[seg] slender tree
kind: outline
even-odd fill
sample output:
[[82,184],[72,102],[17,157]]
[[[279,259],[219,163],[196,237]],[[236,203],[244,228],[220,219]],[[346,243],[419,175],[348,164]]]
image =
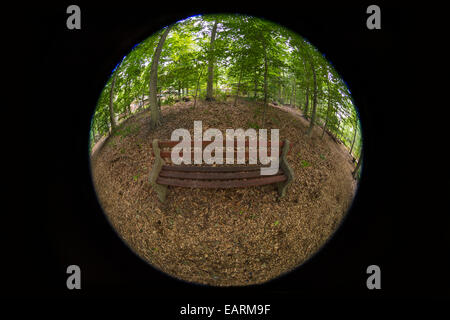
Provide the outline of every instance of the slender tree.
[[242,66],[241,69],[238,82],[236,93],[233,106],[236,107],[237,105],[237,101],[238,97],[241,84],[241,82],[243,71],[244,68]]
[[293,92],[292,97],[291,104],[295,109],[296,99],[296,82],[294,77],[293,84]]
[[313,95],[313,101],[312,112],[311,117],[310,124],[307,131],[307,135],[310,136],[312,135],[312,130],[314,126],[314,124],[316,120],[317,98],[317,85],[316,72],[314,64],[312,60],[311,58],[310,63],[313,74],[313,84],[314,88]]
[[353,172],[352,173],[353,178],[357,179],[356,178],[359,170],[362,162],[362,160],[363,156],[362,158],[363,153],[361,151],[361,153],[356,166]]
[[159,60],[165,40],[172,26],[168,26],[162,35],[157,46],[153,56],[150,70],[149,91],[149,99],[151,116],[150,119],[150,124],[151,128],[156,128],[160,123],[160,112],[157,99],[157,91],[158,69]]
[[201,67],[199,77],[198,75],[197,81],[195,93],[194,100],[193,108],[197,107],[196,106],[198,93],[200,81],[203,71],[203,67]]
[[331,93],[330,84],[330,80],[328,80],[328,107],[326,113],[326,117],[321,138],[323,139],[326,129],[328,124],[329,116],[331,109],[332,104],[331,101]]
[[268,72],[267,53],[266,40],[262,34],[261,39],[263,49],[264,61],[264,105],[262,123],[263,127],[265,124],[265,116],[267,107],[268,93],[267,83],[268,79]]
[[254,98],[255,100],[257,96],[258,86],[258,66],[255,66],[254,81]]
[[351,155],[353,150],[353,149],[356,138],[357,130],[357,125],[358,123],[356,118],[354,122],[354,128],[353,126],[354,131],[353,138],[350,151],[349,152]]
[[217,28],[218,20],[215,20],[214,23],[211,34],[211,36],[208,61],[208,72],[207,85],[206,100],[210,101],[214,100],[213,93],[214,68],[214,43],[215,41]]
[[304,70],[304,80],[306,88],[305,99],[305,104],[303,112],[304,117],[307,118],[308,118],[309,105],[309,91],[310,87],[309,78],[309,73],[306,66],[306,59],[304,58],[302,59]]
[[113,101],[114,99],[114,88],[118,72],[118,67],[117,67],[114,73],[114,76],[111,85],[110,93],[109,108],[109,112],[111,127],[111,133],[112,133],[116,130],[117,126],[117,124],[115,118]]
[[309,83],[307,83],[306,87],[305,100],[305,104],[303,112],[305,118],[308,118],[309,104]]

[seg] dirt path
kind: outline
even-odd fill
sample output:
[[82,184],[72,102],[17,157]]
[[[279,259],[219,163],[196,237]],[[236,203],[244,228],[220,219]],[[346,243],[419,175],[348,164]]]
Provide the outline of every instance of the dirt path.
[[[98,140],[92,148],[91,151],[91,157],[93,157],[95,153],[101,149],[106,141],[110,137],[109,135],[105,135]],[[138,111],[138,107],[133,107],[133,106],[129,108],[131,108],[131,112],[132,112],[130,116],[128,116],[129,118],[125,117],[115,120],[117,121],[117,125],[118,127],[128,119],[145,110]]]
[[[283,111],[288,112],[300,120],[305,126],[309,126],[310,122],[303,117],[303,114],[300,109],[294,108],[288,106],[284,106],[269,104],[271,106],[275,108],[279,109]],[[353,162],[353,158],[352,155],[350,155],[349,151],[343,143],[335,143],[335,144],[337,148],[343,155],[345,159],[351,161],[349,162]],[[322,134],[322,129],[317,126],[315,126],[314,130],[315,130],[317,134]],[[317,131],[320,130],[320,132]],[[353,166],[352,169],[353,171]]]
[[303,116],[303,114],[300,109],[292,108],[293,107],[284,106],[269,104],[271,106],[275,108],[277,108],[284,111],[289,112],[301,120],[305,126],[307,126],[309,125],[309,121],[306,120]]

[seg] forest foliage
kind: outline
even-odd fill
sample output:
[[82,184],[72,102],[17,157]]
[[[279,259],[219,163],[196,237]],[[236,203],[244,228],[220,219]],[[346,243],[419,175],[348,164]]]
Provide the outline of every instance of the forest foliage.
[[[154,34],[136,46],[117,64],[99,97],[91,125],[90,140],[90,148],[102,137],[110,134],[116,129],[116,125],[134,113],[148,108],[150,99],[151,65],[159,42],[163,42],[157,65],[157,96],[159,105],[172,105],[183,98],[192,100],[205,99],[209,93],[216,100],[239,97],[251,100],[264,102],[265,107],[269,103],[289,106],[300,109],[305,117],[310,120],[311,128],[315,125],[320,126],[336,139],[343,142],[353,156],[359,159],[362,148],[362,141],[360,121],[349,90],[344,82],[323,55],[305,39],[293,32],[271,22],[252,17],[240,15],[206,15],[192,17],[178,22]],[[167,28],[170,28],[164,41],[160,41]],[[208,84],[212,89],[212,93],[208,92]]]

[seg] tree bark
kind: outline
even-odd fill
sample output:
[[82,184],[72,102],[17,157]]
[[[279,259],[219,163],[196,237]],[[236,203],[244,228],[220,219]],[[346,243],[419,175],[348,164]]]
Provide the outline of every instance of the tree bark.
[[157,76],[159,60],[165,40],[172,26],[168,26],[162,35],[160,39],[152,59],[151,67],[150,71],[149,90],[149,100],[151,116],[150,119],[150,124],[151,128],[156,128],[160,123],[160,110],[158,105],[157,96],[157,82],[158,74]]
[[306,94],[305,99],[306,97],[304,110],[303,114],[304,112],[304,117],[306,118],[308,117],[309,105],[309,84],[308,82],[306,89]]
[[280,84],[278,92],[278,101],[281,106],[283,104],[282,99],[282,85],[280,81]]
[[354,178],[355,180],[357,175],[362,162],[362,157],[363,159],[362,155],[363,155],[361,151],[361,154],[358,160],[358,162],[353,172],[352,173],[353,178]]
[[268,71],[267,56],[266,43],[264,37],[262,37],[262,43],[264,54],[264,105],[262,123],[263,128],[265,125],[265,117],[267,106],[268,91],[267,88],[267,77]]
[[243,72],[243,68],[241,68],[241,72],[240,72],[238,84],[237,89],[236,96],[235,94],[234,107],[238,106],[237,105],[237,101],[239,93],[241,81],[242,76]]
[[303,60],[303,64],[305,75],[306,89],[305,102],[305,106],[303,112],[305,118],[309,117],[308,116],[309,102],[309,76],[306,65],[306,61],[305,58],[301,60]]
[[352,152],[356,138],[357,128],[357,123],[355,120],[354,132],[353,139],[350,151],[350,154],[351,156]]
[[311,116],[310,125],[307,131],[307,135],[310,136],[311,136],[313,127],[314,127],[314,123],[316,118],[317,100],[317,84],[316,73],[315,69],[314,64],[311,60],[310,62],[313,73],[313,83],[314,87],[313,96],[313,101],[312,112]]
[[323,139],[326,129],[328,123],[329,115],[331,108],[331,100],[330,85],[328,81],[328,106],[326,114],[326,117],[323,129],[323,132],[321,138]]
[[294,93],[293,102],[293,106],[295,109],[296,101],[296,89],[297,87],[294,81]]
[[214,43],[216,35],[218,20],[215,20],[212,31],[211,36],[209,52],[208,70],[207,89],[206,96],[206,100],[210,101],[214,99],[213,94],[213,90],[214,68],[214,53],[213,55],[214,47]]
[[338,125],[335,133],[335,137],[336,141],[338,140],[338,136],[340,128],[341,123],[338,119]]
[[118,66],[116,70],[115,70],[113,79],[111,85],[110,96],[109,111],[111,127],[111,133],[112,133],[116,130],[117,126],[117,124],[115,120],[114,107],[113,103],[114,95],[114,88],[118,71]]
[[200,80],[203,72],[203,68],[201,68],[199,76],[197,80],[197,83],[195,93],[193,108],[197,107],[196,106],[198,92]]
[[160,116],[161,112],[161,102],[162,92],[161,87],[158,92],[157,102],[158,106],[158,113]]
[[257,67],[255,69],[254,89],[254,99],[256,99],[257,95],[258,76]]
[[290,89],[290,96],[289,105],[292,106],[293,104],[294,89],[292,86]]

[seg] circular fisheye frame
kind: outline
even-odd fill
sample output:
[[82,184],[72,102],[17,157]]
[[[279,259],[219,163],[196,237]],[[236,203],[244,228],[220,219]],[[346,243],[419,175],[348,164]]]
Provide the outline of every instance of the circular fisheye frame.
[[362,137],[359,118],[349,90],[332,66],[314,46],[297,34],[269,21],[243,15],[200,15],[191,17],[164,28],[139,44],[117,64],[100,95],[92,121],[89,146],[92,176],[98,198],[110,223],[129,248],[152,266],[171,276],[184,281],[215,286],[241,286],[264,283],[296,268],[313,256],[332,236],[344,218],[354,198],[361,170]]

